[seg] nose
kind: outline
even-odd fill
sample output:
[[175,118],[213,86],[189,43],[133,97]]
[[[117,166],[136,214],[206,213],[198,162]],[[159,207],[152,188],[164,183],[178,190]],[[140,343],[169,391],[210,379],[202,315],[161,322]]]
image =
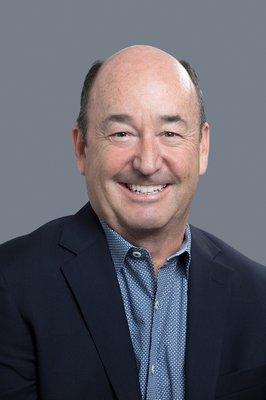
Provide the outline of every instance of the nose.
[[159,143],[157,143],[157,139],[154,137],[141,138],[138,144],[136,151],[134,155],[133,164],[134,169],[138,170],[141,174],[146,175],[151,175],[158,171],[161,167],[162,163],[162,158],[160,152]]

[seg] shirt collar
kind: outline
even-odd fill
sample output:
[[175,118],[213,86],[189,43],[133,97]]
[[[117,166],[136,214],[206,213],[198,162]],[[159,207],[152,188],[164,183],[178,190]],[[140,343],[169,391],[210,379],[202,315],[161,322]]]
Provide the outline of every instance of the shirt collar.
[[[139,250],[144,250],[140,248],[133,245],[125,239],[119,234],[115,231],[104,221],[101,219],[99,219],[105,233],[108,245],[115,267],[117,270],[124,266],[125,257],[130,249]],[[191,232],[189,224],[187,224],[185,230],[184,239],[180,248],[180,249],[170,256],[167,260],[170,260],[182,254],[186,255],[188,256],[185,263],[187,268],[186,269],[188,275],[188,267],[190,262],[191,256]]]

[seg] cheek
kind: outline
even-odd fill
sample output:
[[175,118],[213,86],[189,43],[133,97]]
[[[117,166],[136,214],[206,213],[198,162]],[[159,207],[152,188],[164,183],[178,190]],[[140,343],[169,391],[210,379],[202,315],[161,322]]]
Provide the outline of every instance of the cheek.
[[110,144],[105,142],[90,147],[86,155],[86,174],[90,179],[95,180],[105,180],[113,177],[126,167],[129,158],[125,149],[116,148]]
[[174,158],[172,156],[171,161],[171,170],[174,175],[181,180],[188,180],[190,179],[198,173],[198,158],[196,154],[195,153],[191,153],[177,152]]
[[[197,187],[198,181],[198,171],[197,164],[193,158],[188,158],[184,156],[180,156],[178,160],[175,164],[175,170],[171,172],[174,173],[177,183],[174,187],[173,195],[174,197],[174,204],[178,204],[179,207],[182,207],[182,202],[185,207],[187,203],[190,202],[193,197]],[[176,203],[176,199],[179,199],[179,202]]]

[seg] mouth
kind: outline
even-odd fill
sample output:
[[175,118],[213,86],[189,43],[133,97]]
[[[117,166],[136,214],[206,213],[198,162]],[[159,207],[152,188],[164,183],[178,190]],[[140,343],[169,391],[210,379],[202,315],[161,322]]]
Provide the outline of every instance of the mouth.
[[120,184],[131,192],[138,195],[142,195],[149,196],[154,195],[158,193],[163,192],[169,185],[170,184],[158,185],[139,185],[124,183],[120,183]]

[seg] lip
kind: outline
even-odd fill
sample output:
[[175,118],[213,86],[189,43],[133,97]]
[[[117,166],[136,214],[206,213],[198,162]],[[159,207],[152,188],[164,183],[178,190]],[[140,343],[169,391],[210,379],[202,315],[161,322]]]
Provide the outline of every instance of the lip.
[[131,191],[127,188],[125,183],[119,182],[118,183],[118,184],[121,189],[126,195],[129,199],[135,202],[144,203],[150,203],[161,200],[169,191],[171,186],[171,184],[167,184],[167,185],[162,191],[156,192],[157,193],[146,195],[148,194],[142,194]]

